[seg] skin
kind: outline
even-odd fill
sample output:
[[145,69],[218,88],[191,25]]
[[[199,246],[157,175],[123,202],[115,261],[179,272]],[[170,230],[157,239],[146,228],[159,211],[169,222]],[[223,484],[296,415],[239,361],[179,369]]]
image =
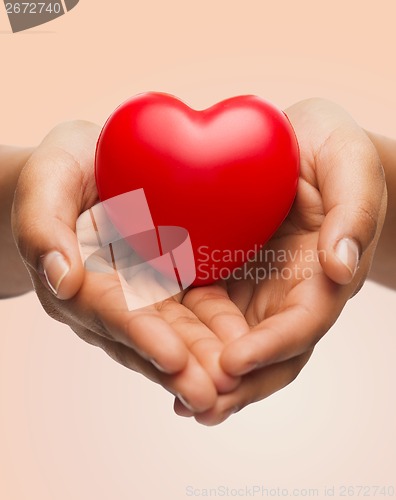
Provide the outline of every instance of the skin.
[[[366,134],[343,110],[322,100],[300,102],[286,111],[298,137],[301,153],[301,171],[297,197],[293,209],[277,233],[265,247],[269,250],[289,249],[292,256],[296,250],[303,249],[304,255],[320,250],[321,262],[297,261],[292,260],[276,264],[281,268],[295,269],[292,279],[283,279],[231,281],[226,284],[229,299],[237,305],[249,328],[248,334],[226,344],[220,359],[221,366],[229,374],[243,376],[241,385],[229,394],[219,395],[215,406],[208,411],[194,416],[199,422],[209,425],[220,423],[232,413],[254,402],[262,399],[291,382],[307,362],[315,345],[335,322],[349,298],[359,290],[368,274],[385,216],[387,196],[382,166],[378,155]],[[360,265],[354,276],[339,263],[334,253],[334,244],[344,235],[357,241],[361,250]],[[183,301],[204,322],[210,322],[209,308],[203,305],[204,289],[195,289],[188,293]],[[211,325],[212,330],[221,336],[226,328],[226,321]],[[174,409],[179,415],[192,416],[176,400]],[[259,262],[256,266],[270,267],[268,262]]]
[[0,274],[1,278],[0,291],[0,298],[5,298],[17,296],[31,290],[32,286],[30,278],[25,267],[15,244],[10,223],[11,219],[11,212],[15,188],[21,171],[33,150],[29,148],[24,149],[12,147],[0,146],[0,257]]
[[370,138],[377,149],[384,167],[388,192],[388,207],[383,230],[378,245],[370,274],[370,278],[392,289],[396,289],[396,270],[395,261],[396,237],[396,141],[374,133],[368,132]]
[[[127,312],[119,287],[111,274],[105,278],[83,270],[75,233],[77,216],[98,202],[93,172],[94,151],[100,127],[86,122],[67,123],[55,128],[35,150],[20,151],[14,161],[0,162],[12,172],[1,187],[8,193],[1,211],[3,234],[9,234],[12,197],[15,190],[12,212],[12,225],[16,246],[2,238],[0,249],[2,258],[13,259],[17,266],[2,283],[4,297],[18,274],[19,285],[10,295],[29,291],[26,271],[19,265],[17,247],[22,257],[43,307],[54,318],[67,324],[84,340],[103,349],[116,361],[162,385],[176,396],[174,408],[179,415],[195,417],[198,422],[208,425],[218,424],[248,404],[262,399],[284,387],[296,377],[308,360],[316,343],[337,319],[348,299],[360,289],[369,272],[377,244],[381,262],[375,259],[372,276],[379,281],[396,287],[389,277],[393,262],[396,187],[394,166],[396,159],[394,143],[383,138],[365,133],[344,110],[326,100],[314,99],[296,104],[286,111],[299,139],[301,155],[301,174],[296,201],[288,218],[267,245],[267,249],[312,252],[319,250],[320,262],[296,261],[282,262],[280,269],[294,268],[292,279],[231,280],[191,290],[184,294],[137,311]],[[43,256],[54,250],[61,252],[71,267],[55,296],[48,286],[43,273]],[[344,237],[356,241],[361,258],[355,274],[337,258],[334,250],[336,243]],[[390,201],[386,215],[387,193],[381,159],[385,169]],[[255,269],[269,269],[269,262],[252,263]]]

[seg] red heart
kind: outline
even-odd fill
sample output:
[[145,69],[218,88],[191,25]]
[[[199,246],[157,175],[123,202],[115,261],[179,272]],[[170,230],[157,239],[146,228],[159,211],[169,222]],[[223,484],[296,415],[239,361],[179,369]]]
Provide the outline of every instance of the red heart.
[[299,172],[299,152],[295,134],[286,116],[272,105],[256,96],[240,96],[223,101],[203,111],[192,110],[174,96],[158,93],[145,93],[132,98],[117,109],[105,124],[97,145],[96,166],[96,178],[99,196],[102,201],[126,192],[143,188],[156,226],[181,226],[189,231],[194,252],[197,274],[194,285],[208,284],[220,278],[227,278],[233,270],[240,267],[252,253],[268,241],[287,215],[295,197]]

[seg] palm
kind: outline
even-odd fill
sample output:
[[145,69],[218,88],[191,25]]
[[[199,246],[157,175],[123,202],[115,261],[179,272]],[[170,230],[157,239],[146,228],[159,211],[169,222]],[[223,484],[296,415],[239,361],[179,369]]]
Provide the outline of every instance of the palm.
[[[320,288],[324,282],[329,286],[334,287],[324,274],[319,262],[317,252],[317,244],[320,226],[324,217],[321,196],[317,189],[305,179],[305,172],[302,170],[297,195],[292,210],[276,233],[257,255],[255,261],[245,264],[244,270],[240,275],[244,279],[232,279],[206,287],[192,289],[185,295],[183,302],[200,316],[195,304],[205,302],[211,294],[219,294],[219,298],[227,293],[229,298],[238,308],[244,317],[249,327],[253,329],[265,320],[286,310],[295,304],[306,295],[310,289]],[[223,340],[233,340],[233,335],[227,335],[220,330],[220,334]]]
[[[288,114],[295,128],[299,140],[301,155],[301,175],[296,199],[290,214],[254,263],[248,263],[253,274],[247,272],[245,279],[220,282],[210,286],[193,289],[172,299],[168,299],[129,315],[134,326],[131,337],[142,338],[156,326],[168,324],[191,353],[191,362],[178,379],[183,381],[184,393],[191,394],[191,387],[195,388],[194,402],[198,403],[210,385],[202,383],[200,394],[198,377],[191,376],[197,369],[194,363],[199,362],[213,381],[218,393],[217,400],[210,410],[201,413],[195,418],[204,423],[216,423],[226,418],[230,407],[241,407],[267,396],[286,385],[296,376],[307,361],[315,344],[334,322],[366,270],[362,267],[357,280],[345,287],[336,284],[328,276],[340,282],[337,277],[342,270],[335,271],[334,256],[330,255],[330,265],[325,264],[326,275],[322,267],[324,254],[319,264],[317,250],[329,212],[346,193],[340,181],[336,190],[334,184],[345,176],[334,167],[328,177],[329,167],[343,149],[351,150],[347,137],[359,137],[363,153],[369,148],[349,117],[327,105],[323,106],[323,103],[302,103],[289,110]],[[176,398],[175,409],[180,414],[192,414]],[[147,328],[143,328],[140,318],[146,318]],[[371,251],[364,260],[369,264]],[[363,183],[358,192],[365,193]],[[342,127],[343,133],[334,135]],[[152,377],[158,380],[158,372]]]
[[[181,392],[199,414],[196,418],[203,423],[216,423],[224,420],[235,406],[240,408],[283,387],[295,377],[307,360],[315,343],[336,319],[346,301],[367,275],[385,215],[386,195],[382,170],[376,151],[364,131],[340,108],[324,100],[308,100],[288,108],[287,114],[296,132],[301,150],[301,175],[297,197],[290,215],[265,248],[268,252],[282,250],[287,258],[273,262],[266,257],[250,265],[260,274],[259,279],[247,276],[243,281],[231,280],[200,288],[134,311],[128,311],[115,273],[84,273],[74,232],[77,216],[94,204],[97,196],[93,166],[93,155],[100,128],[81,121],[60,126],[50,133],[30,158],[19,179],[13,213],[13,227],[21,254],[30,267],[37,270],[32,276],[39,297],[48,313],[55,318],[68,324],[89,342],[102,347],[120,362],[159,382],[174,393]],[[64,278],[56,297],[50,292],[39,264],[46,253],[58,249],[72,266]],[[334,246],[342,237],[359,244],[360,268],[355,274],[350,272],[351,266],[340,265]],[[327,250],[326,261],[303,258],[318,248]],[[176,412],[192,415],[176,400]],[[135,275],[132,291],[139,290],[140,276]],[[276,268],[269,274],[271,261]]]
[[[262,357],[264,347],[267,357],[265,364],[257,360],[257,369],[262,364],[266,366],[244,375],[242,383],[233,391],[220,396],[214,408],[196,417],[198,421],[208,424],[217,423],[224,419],[222,408],[233,406],[240,408],[253,401],[261,399],[278,390],[291,381],[309,359],[315,338],[302,343],[301,335],[294,338],[292,327],[287,333],[277,330],[279,320],[290,324],[296,321],[303,322],[310,311],[306,301],[315,296],[321,297],[336,286],[325,276],[317,258],[317,243],[320,220],[323,216],[317,191],[301,179],[295,203],[291,212],[281,227],[258,255],[256,261],[245,265],[244,279],[236,279],[190,290],[183,298],[183,302],[197,317],[214,331],[225,344],[231,345],[237,338],[249,333],[267,331],[267,345],[261,346],[257,354]],[[255,357],[256,346],[253,342],[250,349],[229,351],[229,356],[224,358],[226,367],[240,367],[238,375],[249,372],[256,363],[251,359]],[[176,400],[175,409],[178,414],[188,416],[193,415]]]
[[[233,406],[240,408],[254,401],[260,400],[283,387],[293,380],[308,360],[316,343],[333,324],[356,286],[356,281],[347,287],[339,286],[326,275],[319,260],[318,249],[319,234],[325,219],[326,209],[323,193],[319,188],[317,157],[308,141],[309,123],[305,120],[300,126],[297,119],[296,127],[301,149],[301,171],[296,199],[290,213],[276,233],[257,256],[256,262],[246,264],[244,268],[250,268],[251,273],[243,273],[247,278],[240,280],[232,279],[222,283],[191,290],[185,295],[183,302],[226,343],[220,359],[221,366],[230,374],[243,376],[241,385],[230,393],[219,397],[215,407],[210,411],[196,417],[201,423],[218,423],[229,415],[224,410]],[[223,308],[222,315],[214,320],[210,312],[215,296]],[[235,307],[239,312],[238,333],[236,326],[230,331],[230,317],[236,318]],[[181,415],[190,415],[177,401],[174,408]],[[326,260],[326,255],[322,254],[321,261]],[[295,115],[300,116],[298,109]]]

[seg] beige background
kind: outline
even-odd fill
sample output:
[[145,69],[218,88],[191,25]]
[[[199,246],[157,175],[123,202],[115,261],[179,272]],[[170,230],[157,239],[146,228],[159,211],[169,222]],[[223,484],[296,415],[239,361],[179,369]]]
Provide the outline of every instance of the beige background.
[[[318,347],[315,356],[295,383],[275,396],[240,413],[218,428],[205,428],[172,415],[172,397],[144,379],[116,365],[101,352],[79,341],[69,329],[46,317],[34,295],[0,303],[0,498],[6,500],[80,500],[185,499],[187,484],[201,489],[223,485],[240,488],[257,484],[275,488],[320,488],[322,499],[324,487],[347,485],[396,485],[394,466],[396,462],[395,345],[395,294],[370,283],[347,307],[341,319]],[[80,117],[102,123],[115,106],[138,91],[159,90],[174,93],[196,107],[204,107],[231,95],[255,92],[283,107],[308,96],[326,96],[344,105],[363,126],[395,136],[396,78],[394,21],[396,14],[395,1],[310,1],[222,0],[180,1],[82,0],[73,11],[49,24],[22,34],[11,35],[5,10],[0,7],[0,142],[35,145],[56,122]]]

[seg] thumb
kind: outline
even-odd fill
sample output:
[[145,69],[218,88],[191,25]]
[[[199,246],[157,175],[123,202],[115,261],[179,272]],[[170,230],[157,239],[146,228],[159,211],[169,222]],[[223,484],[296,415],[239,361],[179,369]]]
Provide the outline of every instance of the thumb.
[[81,213],[94,204],[97,197],[94,173],[94,151],[100,128],[92,123],[76,121],[59,125],[47,136],[30,158],[21,173],[15,194],[12,215],[12,224],[14,236],[17,246],[35,284],[38,278],[50,291],[60,299],[68,299],[74,296],[82,285],[84,272],[75,230],[76,220]]
[[[318,250],[320,261],[325,273],[338,284],[345,285],[352,281],[359,267],[363,267],[365,277],[368,273],[373,251],[381,230],[385,216],[387,199],[385,179],[381,162],[374,146],[363,130],[351,124],[348,128],[335,130],[320,148],[315,158],[316,162],[315,166],[319,189],[322,196],[325,218],[319,233]],[[365,259],[366,251],[369,256]]]

